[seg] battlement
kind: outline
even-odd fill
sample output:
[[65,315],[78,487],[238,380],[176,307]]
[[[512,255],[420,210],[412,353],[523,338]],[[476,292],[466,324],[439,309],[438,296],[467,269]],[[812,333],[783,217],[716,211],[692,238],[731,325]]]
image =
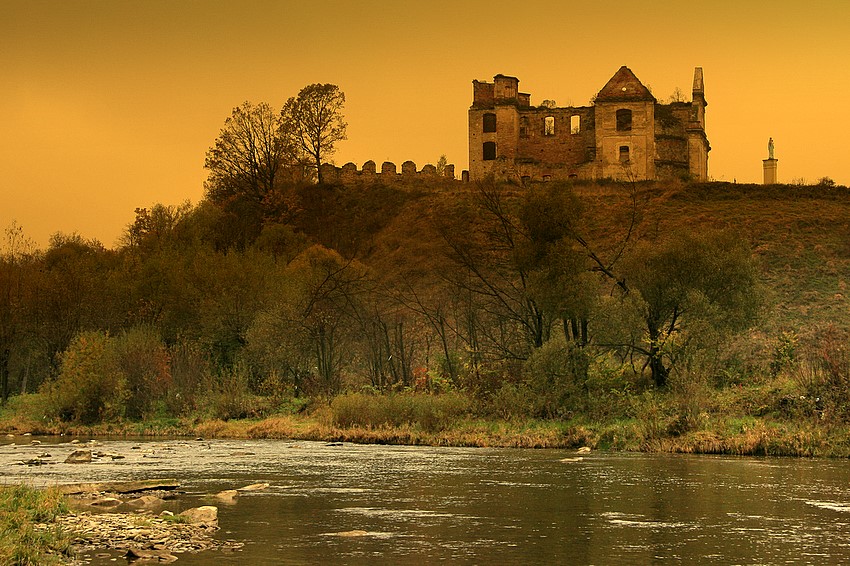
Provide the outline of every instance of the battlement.
[[450,182],[455,180],[455,167],[452,163],[445,166],[442,175],[438,173],[436,166],[427,163],[419,171],[413,161],[402,162],[400,174],[394,162],[383,162],[379,172],[374,161],[369,160],[359,169],[352,161],[340,167],[325,163],[321,167],[323,182],[334,184],[387,183],[407,182],[413,180]]

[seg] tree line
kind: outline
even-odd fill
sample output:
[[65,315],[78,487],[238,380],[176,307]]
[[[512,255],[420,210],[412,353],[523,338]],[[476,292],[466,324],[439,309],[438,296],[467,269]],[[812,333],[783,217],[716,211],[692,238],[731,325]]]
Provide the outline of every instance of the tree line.
[[[630,182],[605,186],[617,203],[604,226],[585,213],[594,201],[578,196],[572,184],[548,183],[526,187],[489,181],[451,191],[376,185],[355,190],[322,182],[320,165],[344,136],[343,95],[335,85],[310,85],[276,112],[264,102],[236,107],[207,154],[206,196],[200,204],[140,208],[115,250],[77,235],[55,234],[45,251],[34,248],[17,225],[8,228],[0,262],[0,382],[3,397],[40,390],[50,400],[49,412],[57,418],[89,422],[118,417],[140,419],[159,414],[183,415],[214,403],[220,417],[250,416],[253,405],[239,401],[248,396],[268,400],[267,407],[296,396],[327,397],[346,390],[459,390],[483,400],[508,388],[524,393],[534,416],[555,417],[578,411],[595,388],[643,383],[664,389],[674,373],[685,377],[695,364],[708,363],[726,339],[754,322],[762,301],[748,244],[732,231],[663,233],[643,219],[646,188]],[[616,385],[604,381],[617,374]]]

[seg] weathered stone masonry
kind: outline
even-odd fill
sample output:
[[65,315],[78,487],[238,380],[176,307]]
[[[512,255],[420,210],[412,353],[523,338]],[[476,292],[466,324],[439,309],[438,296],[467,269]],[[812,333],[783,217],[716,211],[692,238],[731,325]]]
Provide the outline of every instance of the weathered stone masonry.
[[435,181],[445,181],[450,182],[455,180],[455,166],[451,164],[446,165],[441,176],[438,172],[436,167],[430,164],[424,165],[421,170],[417,171],[416,164],[412,161],[406,161],[402,164],[400,174],[394,162],[384,162],[378,172],[375,162],[370,160],[364,163],[362,168],[358,170],[356,164],[349,162],[341,167],[337,167],[331,164],[325,164],[321,165],[323,178],[326,183],[349,185],[362,183],[367,184],[378,182],[388,184],[404,181],[408,182],[412,180]]
[[552,102],[532,107],[529,94],[519,92],[517,77],[495,75],[493,83],[473,81],[473,103],[469,110],[469,178],[474,181],[492,175],[497,179],[518,179],[525,180],[625,178],[640,180],[679,178],[707,180],[709,144],[705,132],[705,99],[702,68],[695,68],[692,101],[661,104],[627,67],[622,66],[598,93],[590,106],[557,108]]

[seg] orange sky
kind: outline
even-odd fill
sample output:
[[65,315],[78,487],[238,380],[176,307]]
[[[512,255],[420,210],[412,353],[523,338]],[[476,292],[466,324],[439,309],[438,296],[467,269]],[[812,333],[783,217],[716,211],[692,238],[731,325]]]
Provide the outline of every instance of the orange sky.
[[137,207],[198,201],[203,196],[204,156],[233,107],[246,100],[279,106],[302,87],[315,82],[334,82],[347,94],[348,140],[339,145],[335,163],[375,161],[434,163],[443,152],[459,171],[467,167],[466,123],[473,79],[490,80],[497,72],[516,76],[534,104],[552,98],[560,105],[585,105],[621,65],[628,65],[662,102],[679,86],[689,97],[694,66],[704,67],[711,176],[719,180],[760,183],[768,136],[775,138],[780,182],[829,176],[841,184],[850,184],[846,134],[850,129],[850,73],[845,59],[850,50],[850,2],[835,0],[804,3],[798,1],[598,2],[392,1],[75,1],[0,0],[0,229],[15,221],[42,247],[53,232],[75,232],[113,247]]

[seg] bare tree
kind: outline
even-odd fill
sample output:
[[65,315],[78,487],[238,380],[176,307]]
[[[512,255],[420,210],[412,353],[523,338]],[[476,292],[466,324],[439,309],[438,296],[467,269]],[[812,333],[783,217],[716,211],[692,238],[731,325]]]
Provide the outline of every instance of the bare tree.
[[321,164],[334,152],[336,143],[346,139],[346,124],[343,120],[342,112],[345,101],[345,96],[338,86],[331,84],[312,84],[303,88],[296,97],[289,98],[282,111],[283,120],[291,127],[298,149],[309,158],[312,167],[316,169],[318,182],[322,184]]
[[291,173],[297,162],[295,143],[286,121],[266,103],[253,104],[247,101],[235,108],[225,124],[213,146],[206,153],[205,167],[210,172],[205,186],[209,197],[214,202],[223,202],[233,198],[246,198],[261,203],[278,186],[287,170]]

